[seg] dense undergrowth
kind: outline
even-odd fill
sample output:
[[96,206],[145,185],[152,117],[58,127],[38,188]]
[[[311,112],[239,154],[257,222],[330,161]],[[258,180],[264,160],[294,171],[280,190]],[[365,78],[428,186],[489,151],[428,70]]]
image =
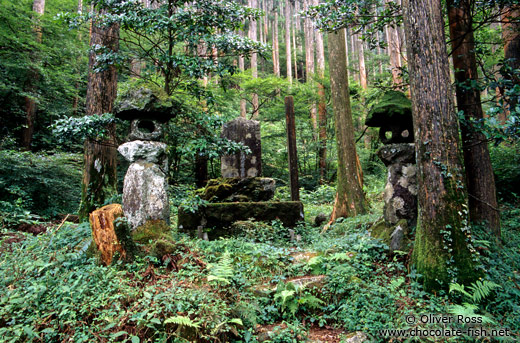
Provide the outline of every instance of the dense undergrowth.
[[[368,235],[367,230],[378,217],[378,213],[338,221],[325,233],[307,223],[294,229],[301,239],[293,242],[287,229],[277,222],[266,224],[249,223],[256,231],[245,230],[241,236],[210,241],[196,240],[172,231],[178,250],[161,261],[149,257],[127,264],[116,263],[108,267],[99,266],[93,259],[88,259],[85,252],[90,240],[89,224],[54,226],[44,234],[36,236],[2,231],[0,272],[3,276],[0,282],[0,342],[45,341],[103,342],[114,341],[141,342],[257,342],[256,328],[260,325],[281,325],[271,336],[270,342],[304,342],[311,327],[339,328],[345,332],[362,331],[368,334],[371,342],[388,341],[377,330],[412,327],[405,322],[406,315],[439,314],[468,310],[462,303],[455,293],[430,295],[422,290],[408,264],[408,250],[391,256],[386,245]],[[503,212],[503,238],[500,246],[480,228],[474,228],[488,280],[500,285],[470,310],[492,320],[491,327],[509,328],[518,335],[520,319],[520,277],[518,273],[520,260],[519,208],[507,206]],[[311,212],[330,211],[330,204],[309,204]],[[322,276],[313,283],[298,284],[298,277]],[[454,338],[456,342],[472,339]]]

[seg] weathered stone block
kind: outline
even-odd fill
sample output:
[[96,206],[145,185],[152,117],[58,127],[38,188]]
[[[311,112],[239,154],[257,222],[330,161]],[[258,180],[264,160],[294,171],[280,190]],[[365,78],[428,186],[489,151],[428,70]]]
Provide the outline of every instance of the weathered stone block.
[[270,201],[274,196],[276,187],[274,179],[257,177],[250,177],[246,178],[225,178],[209,180],[201,195],[201,198],[213,202],[247,202]]
[[384,197],[384,218],[388,225],[394,225],[401,219],[406,219],[410,225],[415,225],[417,214],[417,179],[416,181],[417,168],[415,164],[415,150],[413,144],[391,144],[382,147],[377,154],[383,162],[388,168],[387,182],[385,186]]
[[118,150],[125,159],[132,163],[140,160],[145,162],[154,163],[163,163],[165,159],[166,155],[165,154],[167,146],[165,143],[154,141],[149,141],[135,140],[123,144],[118,147]]
[[225,235],[230,235],[234,233],[231,228],[233,223],[237,221],[253,218],[258,221],[270,221],[278,219],[287,227],[294,227],[298,222],[303,221],[303,204],[300,202],[294,202],[245,202],[223,203],[211,203],[193,213],[180,208],[178,214],[178,226],[179,230],[196,234],[199,226],[209,229],[208,236],[213,238]]
[[144,224],[150,220],[163,220],[168,224],[170,211],[167,190],[167,177],[164,171],[156,164],[147,162],[141,160],[131,164],[125,176],[123,192],[123,207],[124,213],[132,229],[134,229]]
[[380,221],[374,224],[369,230],[372,237],[378,238],[382,240],[383,242],[389,246],[391,252],[398,250],[403,251],[407,250],[408,246],[411,242],[409,235],[409,228],[406,220],[402,219],[394,225],[389,225],[383,220]]
[[236,142],[240,142],[249,147],[251,154],[242,153],[231,155],[226,155],[221,158],[221,172],[223,177],[227,178],[240,177],[240,178],[260,176],[262,172],[261,155],[261,145],[260,122],[246,119],[241,117],[224,124],[222,136],[228,139]]

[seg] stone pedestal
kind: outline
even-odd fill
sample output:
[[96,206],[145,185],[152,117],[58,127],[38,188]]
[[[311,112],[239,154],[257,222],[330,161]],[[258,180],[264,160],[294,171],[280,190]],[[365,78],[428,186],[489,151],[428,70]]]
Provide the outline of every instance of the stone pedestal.
[[417,179],[416,181],[417,168],[415,164],[415,153],[414,144],[409,144],[404,143],[400,144],[391,144],[383,146],[377,153],[379,157],[388,168],[388,174],[384,194],[384,216],[385,222],[389,225],[395,225],[402,219],[406,219],[409,224],[415,225],[417,217]]
[[260,122],[246,119],[241,117],[224,124],[222,136],[233,141],[242,143],[251,149],[251,154],[240,153],[232,155],[226,155],[221,158],[221,169],[222,177],[229,178],[240,177],[240,178],[260,176],[262,172],[261,155],[261,145]]
[[167,158],[165,152],[167,145],[161,142],[136,140],[123,144],[117,150],[131,163],[125,176],[123,191],[123,210],[132,230],[143,225],[150,220],[162,220],[169,224],[169,219],[170,211],[167,190],[168,186],[167,181]]

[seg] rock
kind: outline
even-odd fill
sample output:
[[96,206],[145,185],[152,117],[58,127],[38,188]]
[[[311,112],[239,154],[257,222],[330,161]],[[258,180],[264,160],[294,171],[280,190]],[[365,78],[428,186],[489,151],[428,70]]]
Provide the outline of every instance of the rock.
[[135,140],[123,144],[118,147],[118,150],[125,159],[132,163],[137,161],[141,161],[150,163],[154,163],[163,164],[166,156],[165,154],[167,146],[165,143],[154,141],[149,141]]
[[322,224],[327,221],[329,217],[325,214],[324,213],[320,213],[315,217],[314,222],[314,226],[316,227],[320,227],[321,225]]
[[222,136],[233,141],[242,143],[251,150],[251,154],[240,153],[232,155],[226,155],[221,158],[221,173],[223,177],[228,178],[238,177],[240,178],[261,176],[262,171],[261,150],[260,122],[239,117],[236,119],[225,124],[223,128]]
[[326,276],[324,275],[318,275],[314,276],[306,276],[296,277],[286,280],[286,283],[292,282],[297,288],[315,288],[313,287],[320,289],[324,287]]
[[389,225],[383,220],[376,223],[369,229],[371,236],[383,240],[383,242],[389,246],[391,253],[397,250],[402,251],[408,250],[408,246],[411,242],[409,235],[409,228],[406,219],[401,219],[397,224],[393,225]]
[[347,336],[341,341],[344,343],[360,343],[369,342],[369,338],[367,334],[363,332],[359,331],[345,335]]
[[377,154],[383,162],[388,168],[387,182],[385,186],[384,197],[384,218],[388,225],[394,225],[401,219],[406,219],[411,225],[415,225],[417,217],[417,181],[416,176],[417,172],[417,168],[415,164],[415,150],[413,144],[391,144],[382,147]]
[[123,207],[124,213],[132,229],[134,229],[144,224],[149,220],[162,220],[169,224],[169,219],[170,211],[167,190],[167,178],[165,172],[156,164],[140,160],[131,164],[125,176],[123,192]]
[[210,229],[207,235],[211,238],[233,234],[233,223],[237,221],[245,221],[253,218],[258,221],[264,221],[269,222],[278,218],[285,227],[294,227],[298,223],[303,220],[303,204],[300,202],[235,202],[233,203],[211,203],[199,208],[195,213],[179,208],[178,217],[178,228],[183,231],[190,232],[195,236],[199,225]]
[[136,119],[131,122],[130,132],[128,138],[128,139],[133,140],[143,140],[152,141],[159,140],[163,134],[162,125],[159,121],[155,120],[145,119]]
[[118,253],[123,257],[125,257],[126,253],[123,248],[118,239],[115,230],[114,221],[118,218],[123,216],[123,211],[120,204],[110,204],[94,211],[89,215],[89,219],[92,230],[93,242],[95,243],[101,262],[105,265],[110,265],[115,254]]
[[293,264],[296,264],[304,262],[306,263],[307,262],[311,259],[319,255],[318,254],[317,252],[294,252],[296,253],[291,253],[290,256],[293,260],[292,261]]
[[201,195],[201,198],[213,202],[249,202],[270,201],[274,196],[276,187],[274,179],[258,177],[252,177],[248,178],[225,178],[209,180]]

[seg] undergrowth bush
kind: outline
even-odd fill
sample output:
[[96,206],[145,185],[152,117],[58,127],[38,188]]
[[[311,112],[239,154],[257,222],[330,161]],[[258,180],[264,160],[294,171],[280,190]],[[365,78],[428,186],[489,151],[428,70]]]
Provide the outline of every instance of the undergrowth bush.
[[11,151],[13,150],[0,150],[0,218],[5,220],[13,215],[32,214],[48,218],[65,213],[76,213],[79,205],[81,194],[82,156],[78,154],[60,153],[51,154]]

